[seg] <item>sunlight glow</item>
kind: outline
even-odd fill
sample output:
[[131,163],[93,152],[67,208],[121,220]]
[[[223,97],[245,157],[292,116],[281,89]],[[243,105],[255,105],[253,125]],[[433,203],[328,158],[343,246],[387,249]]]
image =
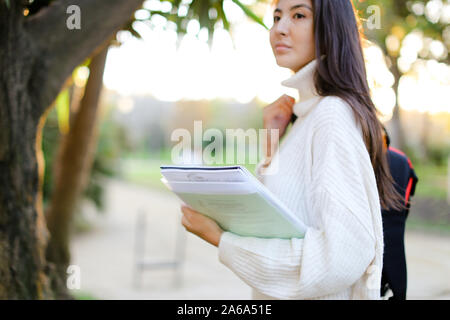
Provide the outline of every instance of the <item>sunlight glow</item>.
[[372,45],[364,50],[366,62],[367,76],[372,95],[372,99],[376,107],[382,114],[382,121],[387,121],[392,117],[393,111],[396,101],[396,94],[392,88],[395,80],[393,76],[390,72],[386,64],[382,50],[377,45]]
[[235,21],[232,31],[235,49],[230,34],[220,26],[215,30],[211,51],[207,44],[208,32],[201,29],[199,36],[195,36],[200,27],[197,21],[191,21],[187,27],[188,34],[182,39],[178,51],[176,49],[177,33],[169,28],[164,31],[165,19],[151,19],[155,27],[152,31],[142,22],[134,23],[144,40],[140,40],[121,34],[122,47],[111,48],[108,55],[104,80],[106,86],[126,96],[137,94],[150,94],[161,100],[172,101],[183,99],[212,99],[216,98],[233,99],[241,103],[247,103],[256,97],[264,102],[272,102],[285,93],[295,96],[296,92],[281,86],[281,81],[291,76],[291,71],[277,66],[269,42],[269,33],[261,26],[246,19],[240,9],[235,4],[231,3],[226,6],[231,21]]
[[[123,46],[110,48],[107,60],[104,79],[105,86],[124,96],[139,95],[152,95],[158,99],[166,101],[213,99],[217,98],[232,99],[241,103],[247,103],[256,98],[265,103],[271,103],[285,93],[298,99],[297,90],[283,87],[280,83],[292,75],[291,71],[277,66],[269,41],[269,31],[247,18],[241,10],[232,1],[227,1],[225,8],[232,24],[232,34],[234,41],[226,30],[217,25],[211,50],[207,44],[208,35],[207,30],[200,30],[198,37],[196,34],[200,27],[198,22],[192,20],[187,27],[188,33],[181,41],[177,50],[177,34],[172,26],[165,27],[166,19],[155,15],[152,19],[153,31],[143,22],[135,22],[134,26],[142,36],[142,40],[135,39],[127,32],[118,34]],[[450,67],[434,60],[426,61],[419,58],[428,54],[424,50],[427,39],[420,32],[412,32],[404,38],[400,52],[399,67],[405,74],[399,84],[399,103],[402,109],[435,112],[450,112],[449,102]],[[390,120],[396,101],[396,95],[393,89],[394,79],[387,66],[381,49],[376,46],[371,46],[365,50],[369,84],[375,104],[384,116],[384,121]],[[436,57],[445,53],[441,43],[435,42],[430,47],[430,53]],[[272,14],[268,9],[263,21],[270,27]],[[147,7],[157,6],[159,1],[145,1]],[[389,43],[393,50],[398,49],[399,44],[390,39]],[[435,8],[427,8],[429,14],[435,13]],[[129,105],[125,104],[124,110],[129,109]],[[158,8],[166,10],[170,8]]]
[[400,92],[399,101],[401,107],[406,110],[416,110],[423,113],[428,112],[432,114],[443,112],[450,112],[450,66],[443,63],[439,63],[433,59],[428,61],[418,61],[416,64],[415,73],[403,76],[400,82],[399,89]]

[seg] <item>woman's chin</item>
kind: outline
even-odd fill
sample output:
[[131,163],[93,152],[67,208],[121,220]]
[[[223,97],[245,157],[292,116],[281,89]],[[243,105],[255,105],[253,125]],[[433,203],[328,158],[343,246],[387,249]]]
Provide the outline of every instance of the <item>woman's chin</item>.
[[295,68],[293,64],[287,63],[285,63],[277,62],[277,65],[282,68],[290,69],[290,70],[294,71]]
[[274,58],[276,58],[277,65],[282,68],[284,68],[291,69],[291,70],[295,67],[295,63],[289,60],[291,59],[286,59],[286,57],[278,56]]
[[289,68],[290,64],[286,61],[285,60],[285,59],[280,58],[276,58],[277,65],[280,67],[285,68]]

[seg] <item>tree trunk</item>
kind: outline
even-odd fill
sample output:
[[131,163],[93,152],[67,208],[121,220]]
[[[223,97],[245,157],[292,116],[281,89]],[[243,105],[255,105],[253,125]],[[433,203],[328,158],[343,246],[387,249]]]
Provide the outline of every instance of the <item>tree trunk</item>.
[[[30,17],[23,17],[23,0],[0,1],[0,253],[0,299],[42,299],[54,297],[47,274],[52,272],[47,267],[45,256],[47,239],[47,231],[42,209],[41,187],[43,175],[43,165],[40,140],[46,113],[74,68],[78,65],[100,45],[126,23],[143,0],[57,0]],[[70,30],[66,28],[67,8],[71,4],[80,6],[82,14],[82,26],[80,30]]]
[[430,138],[429,140],[430,132],[430,125],[432,125],[430,118],[429,112],[428,111],[423,113],[422,118],[422,127],[420,140],[421,142],[419,148],[420,156],[424,162],[430,161],[429,160],[430,152],[429,148],[429,144]]
[[397,60],[396,56],[391,58],[392,65],[390,69],[393,75],[395,80],[393,88],[395,92],[396,96],[396,103],[394,107],[393,114],[392,118],[390,122],[391,126],[390,139],[391,137],[391,145],[401,150],[404,150],[406,145],[405,140],[403,129],[402,130],[401,117],[399,103],[399,83],[401,76],[400,70],[398,69]]
[[59,297],[65,298],[67,293],[65,282],[67,275],[66,271],[70,261],[70,252],[69,248],[71,227],[71,223],[77,202],[86,185],[94,157],[97,133],[97,116],[100,96],[103,83],[103,75],[108,47],[106,46],[91,60],[89,78],[86,85],[85,92],[78,110],[74,115],[70,130],[62,139],[55,164],[54,171],[54,189],[46,215],[48,228],[51,236],[47,250],[47,260],[54,265],[56,273],[52,279],[52,284]]
[[47,234],[41,206],[40,182],[42,165],[41,159],[36,151],[40,148],[40,134],[42,123],[40,115],[35,112],[35,100],[27,91],[34,59],[34,49],[21,24],[22,12],[18,2],[11,1],[9,10],[4,5],[4,1],[0,1],[0,163],[0,299],[36,299],[52,297],[45,274],[45,260],[44,251]]

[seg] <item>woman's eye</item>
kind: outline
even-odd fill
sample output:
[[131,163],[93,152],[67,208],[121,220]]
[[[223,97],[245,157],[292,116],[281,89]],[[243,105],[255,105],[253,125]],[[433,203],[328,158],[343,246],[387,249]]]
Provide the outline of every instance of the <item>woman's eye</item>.
[[[296,13],[294,16],[294,18],[296,18],[300,19],[305,18],[305,15],[304,15],[300,13]],[[280,17],[278,16],[274,16],[273,21],[276,22],[280,20]]]

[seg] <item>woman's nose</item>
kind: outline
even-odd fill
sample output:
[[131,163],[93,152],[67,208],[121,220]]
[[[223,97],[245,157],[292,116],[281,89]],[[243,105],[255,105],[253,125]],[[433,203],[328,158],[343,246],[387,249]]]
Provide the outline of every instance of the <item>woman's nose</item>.
[[275,31],[280,34],[282,35],[286,35],[288,32],[288,30],[289,28],[287,19],[283,19],[281,18],[277,23],[275,26]]

